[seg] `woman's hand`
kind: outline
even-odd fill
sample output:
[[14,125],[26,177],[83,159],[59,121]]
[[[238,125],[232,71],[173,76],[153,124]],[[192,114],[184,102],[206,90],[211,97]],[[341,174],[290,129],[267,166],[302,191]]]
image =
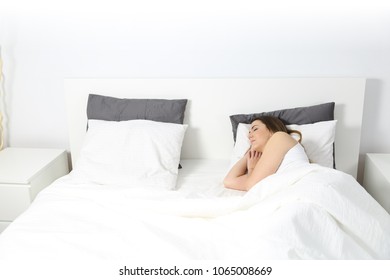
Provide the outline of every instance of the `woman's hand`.
[[255,167],[261,156],[261,153],[253,150],[249,150],[246,155],[247,161],[247,166],[248,174],[252,174],[251,173]]

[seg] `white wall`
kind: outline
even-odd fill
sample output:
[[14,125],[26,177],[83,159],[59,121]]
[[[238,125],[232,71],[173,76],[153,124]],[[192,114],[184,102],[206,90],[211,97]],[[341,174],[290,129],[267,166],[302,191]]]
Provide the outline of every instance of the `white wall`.
[[69,77],[283,77],[368,77],[362,133],[361,156],[361,169],[367,152],[390,152],[390,133],[388,122],[390,118],[390,6],[386,1],[302,1],[211,1],[152,1],[148,0],[140,1],[28,1],[14,0],[7,4],[0,2],[0,42],[3,57],[8,118],[7,144],[11,146],[54,147],[68,148],[63,89],[63,79]]

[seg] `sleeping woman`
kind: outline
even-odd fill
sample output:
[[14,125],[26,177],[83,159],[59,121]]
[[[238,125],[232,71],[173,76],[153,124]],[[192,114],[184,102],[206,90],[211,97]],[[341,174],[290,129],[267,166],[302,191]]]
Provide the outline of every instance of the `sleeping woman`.
[[[251,144],[250,148],[243,157],[233,166],[224,179],[224,187],[238,190],[247,191],[260,181],[268,176],[280,171],[292,165],[304,163],[309,163],[308,157],[300,143],[302,136],[299,131],[292,130],[288,130],[284,124],[279,118],[271,116],[262,116],[252,121],[248,137]],[[290,135],[294,133],[299,134],[299,141],[296,140]]]

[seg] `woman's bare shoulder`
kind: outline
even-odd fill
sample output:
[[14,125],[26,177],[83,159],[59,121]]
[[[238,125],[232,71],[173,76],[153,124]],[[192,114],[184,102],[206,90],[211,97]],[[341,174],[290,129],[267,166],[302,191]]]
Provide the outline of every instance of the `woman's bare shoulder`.
[[298,143],[297,142],[291,135],[287,133],[282,131],[277,131],[279,132],[275,132],[271,137],[270,140],[283,141],[294,143]]
[[273,134],[269,140],[269,141],[267,144],[281,148],[285,147],[287,150],[291,148],[298,143],[292,136],[285,132],[279,131]]

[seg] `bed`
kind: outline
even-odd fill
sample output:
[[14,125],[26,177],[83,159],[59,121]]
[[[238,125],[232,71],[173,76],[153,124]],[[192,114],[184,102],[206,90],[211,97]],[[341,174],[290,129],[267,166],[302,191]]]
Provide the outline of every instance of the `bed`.
[[[0,238],[0,260],[60,259],[99,260],[243,260],[328,259],[390,259],[390,216],[364,189],[356,180],[358,163],[365,80],[360,78],[324,78],[254,79],[65,79],[71,156],[74,169],[70,174],[59,179],[40,193],[30,208],[5,230]],[[305,115],[303,123],[288,124],[302,130],[306,148],[313,151],[313,164],[269,176],[247,192],[225,189],[222,184],[222,179],[230,167],[246,148],[244,121],[263,111],[299,120]],[[144,108],[128,120],[120,119],[126,110],[131,115],[137,108]],[[139,114],[153,115],[154,120],[143,119]],[[325,164],[315,161],[324,160],[324,155],[331,156]],[[318,145],[327,147],[318,154]],[[128,154],[139,155],[129,159]]]

